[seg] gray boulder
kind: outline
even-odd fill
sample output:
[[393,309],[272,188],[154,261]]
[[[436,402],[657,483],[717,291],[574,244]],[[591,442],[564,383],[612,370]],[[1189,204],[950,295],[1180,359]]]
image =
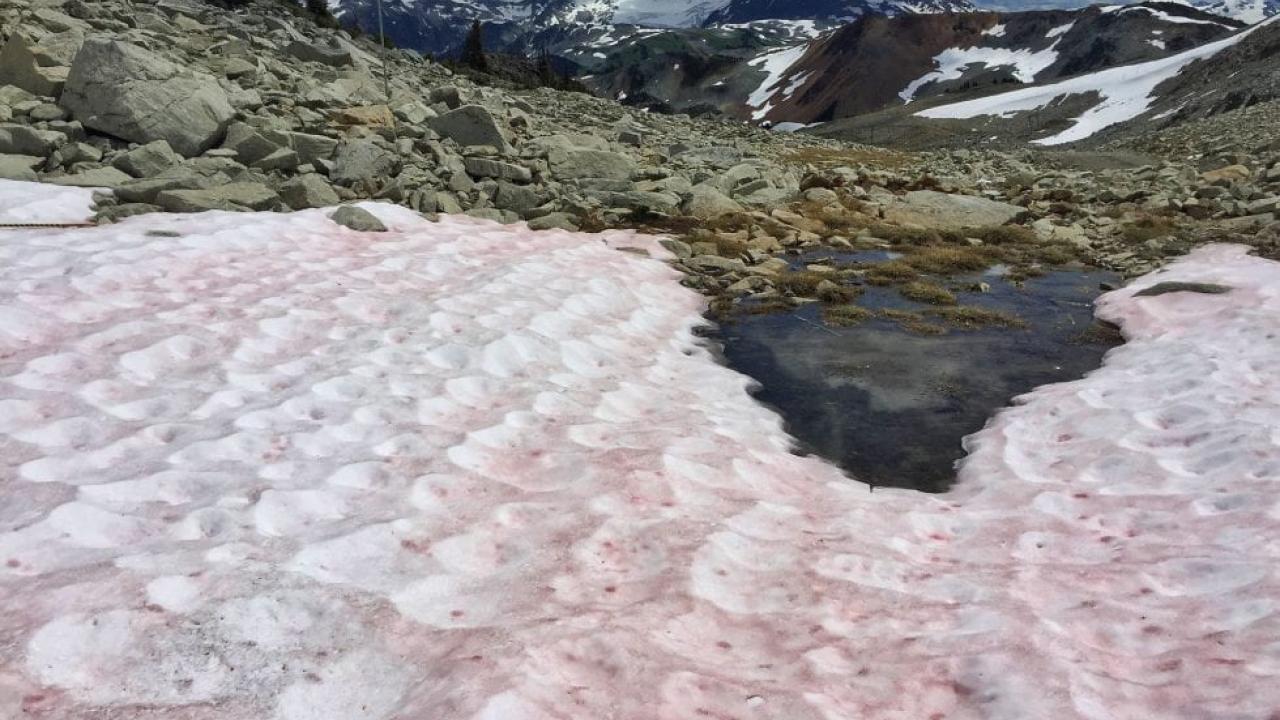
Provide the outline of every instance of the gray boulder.
[[515,185],[505,181],[499,181],[497,191],[494,197],[494,203],[497,208],[523,214],[545,202],[545,193],[531,187]]
[[167,142],[163,140],[156,140],[128,151],[116,157],[112,164],[117,168],[135,177],[140,178],[152,177],[170,168],[181,164],[182,158],[174,152]]
[[314,44],[301,41],[292,41],[284,49],[285,53],[295,58],[309,62],[315,62],[335,67],[354,65],[354,59],[350,51],[341,47]]
[[566,213],[560,212],[553,212],[533,219],[528,222],[528,227],[532,230],[543,230],[558,229],[572,231],[576,231],[579,229],[574,217]]
[[0,124],[0,153],[9,154],[47,156],[68,140],[64,134],[55,131],[38,129],[30,126],[15,124]]
[[701,183],[692,187],[687,200],[683,203],[682,211],[687,215],[701,219],[713,219],[724,215],[742,211],[743,207],[739,203],[732,199],[710,184]]
[[330,177],[336,183],[347,184],[369,179],[374,179],[393,176],[399,173],[401,166],[401,160],[397,155],[370,140],[355,140],[341,144],[337,151]]
[[598,178],[614,180],[628,180],[635,169],[635,164],[630,157],[609,151],[590,149],[554,149],[549,153],[548,158],[552,175],[558,179]]
[[465,105],[437,117],[428,119],[427,125],[442,136],[452,139],[461,146],[489,146],[505,149],[509,148],[507,142],[496,121],[487,109],[478,105]]
[[228,125],[222,147],[234,151],[239,162],[249,165],[262,159],[281,149],[281,145],[269,139],[252,127],[244,123],[238,122]]
[[7,154],[0,154],[0,179],[27,181],[33,182],[38,179],[34,169],[44,164],[44,158],[35,156]]
[[368,211],[356,206],[344,205],[330,215],[330,219],[336,223],[360,232],[386,232],[387,228],[378,218]]
[[951,194],[927,190],[911,191],[884,208],[884,216],[886,220],[907,224],[914,224],[934,228],[957,228],[1002,225],[1018,217],[1024,210],[1019,206],[974,196]]
[[280,193],[282,199],[289,207],[296,210],[334,205],[340,203],[340,198],[322,177],[314,173],[309,173],[294,178],[286,182],[281,186]]
[[127,140],[142,143],[163,139],[177,152],[187,157],[195,156],[217,143],[234,114],[226,94],[212,76],[189,71],[134,45],[105,38],[90,38],[85,41],[73,63],[60,102],[85,126]]
[[155,203],[171,212],[200,212],[210,210],[269,210],[277,207],[279,199],[276,193],[264,185],[252,182],[238,182],[202,189],[178,190],[166,190],[158,193],[155,198]]
[[464,164],[467,174],[473,177],[484,178],[493,178],[523,182],[531,181],[531,171],[526,167],[485,158],[477,157],[468,157],[464,159]]
[[0,85],[13,85],[36,95],[56,98],[61,94],[68,74],[68,67],[45,67],[41,65],[33,47],[22,35],[14,31],[0,50]]
[[134,180],[130,176],[112,167],[103,167],[88,170],[78,173],[49,178],[45,178],[47,182],[59,185],[81,187],[100,187],[113,189]]
[[456,109],[461,106],[461,102],[459,90],[456,86],[449,85],[434,88],[429,92],[428,100],[432,103],[442,103],[451,109]]

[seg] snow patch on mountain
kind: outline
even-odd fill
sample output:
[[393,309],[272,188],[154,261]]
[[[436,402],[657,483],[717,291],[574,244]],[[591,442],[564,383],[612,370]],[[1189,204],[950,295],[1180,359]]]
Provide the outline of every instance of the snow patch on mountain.
[[[710,14],[723,8],[729,4],[730,0],[705,0],[701,2],[694,0],[615,0],[611,21],[617,24],[632,24],[646,26],[673,27],[691,27],[700,25]],[[593,4],[601,4],[597,1]]]
[[748,96],[746,104],[755,109],[752,115],[753,119],[758,120],[764,118],[772,108],[775,101],[780,101],[795,91],[803,82],[797,84],[793,82],[783,86],[783,81],[791,67],[803,57],[809,46],[802,44],[776,50],[759,56],[748,63],[750,67],[765,72],[765,77],[757,88]]
[[1031,141],[1041,145],[1057,145],[1084,139],[1103,129],[1135,118],[1147,111],[1155,99],[1153,92],[1157,86],[1181,72],[1190,63],[1211,57],[1221,51],[1238,43],[1257,29],[1274,22],[1279,18],[1274,18],[1261,24],[1252,26],[1229,37],[1154,61],[1113,68],[1072,78],[1052,84],[1027,88],[928,109],[915,113],[919,117],[964,119],[987,115],[1010,117],[1017,113],[1041,108],[1066,96],[1096,93],[1101,98],[1098,103],[1073,120],[1071,127],[1059,133]]
[[905,103],[910,103],[919,89],[928,83],[959,79],[967,67],[975,65],[983,65],[989,68],[1002,67],[1012,67],[1015,78],[1024,83],[1033,83],[1038,73],[1052,65],[1058,58],[1057,41],[1043,50],[1001,48],[991,47],[948,48],[933,58],[938,68],[913,81],[898,94]]
[[1217,0],[1197,4],[1198,7],[1208,12],[1228,17],[1251,24],[1257,24],[1269,17],[1280,14],[1280,0]]

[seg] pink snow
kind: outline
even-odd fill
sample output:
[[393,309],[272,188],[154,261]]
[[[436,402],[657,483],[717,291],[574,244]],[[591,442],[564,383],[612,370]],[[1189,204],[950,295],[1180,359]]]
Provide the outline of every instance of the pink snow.
[[[702,304],[644,235],[540,232],[452,216],[433,224],[400,207],[366,204],[392,231],[366,235],[333,224],[321,210],[289,214],[154,215],[90,230],[5,232],[0,256],[0,718],[193,720],[707,718],[814,720],[1269,718],[1280,708],[1280,502],[1280,266],[1228,245],[1206,248],[1100,301],[1099,314],[1123,324],[1128,340],[1090,377],[1033,391],[975,436],[956,491],[943,496],[867,488],[820,460],[792,455],[778,417],[749,398],[749,380],[719,365],[694,336]],[[1134,290],[1163,279],[1229,283],[1231,293],[1133,297]]]

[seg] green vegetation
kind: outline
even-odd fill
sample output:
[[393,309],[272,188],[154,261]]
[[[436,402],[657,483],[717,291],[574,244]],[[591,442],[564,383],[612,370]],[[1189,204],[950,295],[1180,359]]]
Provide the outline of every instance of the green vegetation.
[[936,284],[920,281],[914,281],[905,284],[899,288],[899,293],[905,298],[916,301],[936,305],[953,305],[957,302],[955,295],[945,288]]
[[873,285],[891,285],[912,280],[918,277],[918,272],[912,267],[904,262],[895,260],[887,262],[874,264],[866,270],[866,281]]
[[980,247],[933,246],[921,249],[908,255],[904,260],[910,266],[920,271],[935,274],[944,275],[962,272],[972,272],[982,270],[993,264],[995,253]]
[[825,323],[832,326],[841,327],[847,327],[857,325],[875,316],[873,312],[864,308],[850,304],[824,306],[822,316]]
[[879,312],[881,318],[895,322],[903,329],[920,335],[939,335],[946,334],[947,329],[943,326],[927,322],[920,313],[895,309],[884,309]]
[[1026,323],[1020,318],[1009,313],[970,306],[958,306],[938,308],[928,311],[929,315],[936,317],[952,325],[965,329],[975,329],[994,326],[1012,328],[1019,328],[1026,327]]

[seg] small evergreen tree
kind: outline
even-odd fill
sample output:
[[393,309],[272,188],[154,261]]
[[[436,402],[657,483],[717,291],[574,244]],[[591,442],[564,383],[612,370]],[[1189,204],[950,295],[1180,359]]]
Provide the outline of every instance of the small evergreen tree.
[[461,55],[461,60],[464,65],[483,72],[488,72],[488,65],[483,46],[483,27],[479,20],[475,20],[467,37]]
[[330,11],[326,0],[305,0],[305,6],[308,11],[315,15],[322,16],[329,15]]
[[559,78],[552,65],[551,56],[548,50],[544,48],[539,55],[536,71],[539,83],[542,87],[557,88]]

